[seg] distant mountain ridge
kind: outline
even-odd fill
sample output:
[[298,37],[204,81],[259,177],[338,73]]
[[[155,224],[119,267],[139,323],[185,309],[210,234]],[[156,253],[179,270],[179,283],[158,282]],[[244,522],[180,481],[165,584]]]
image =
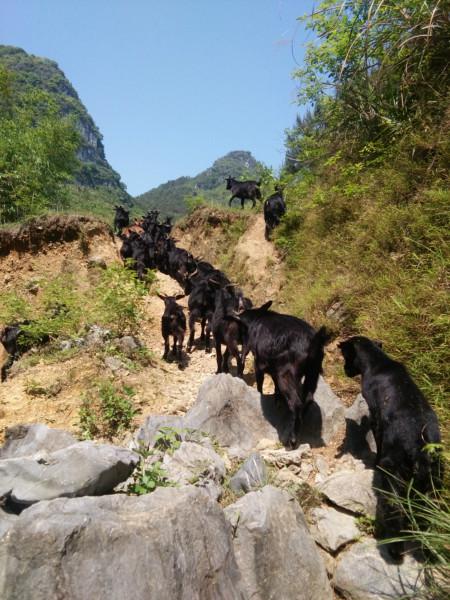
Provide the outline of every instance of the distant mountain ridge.
[[208,200],[220,204],[225,204],[230,197],[230,193],[226,189],[225,180],[229,175],[236,178],[247,177],[256,179],[264,166],[254,158],[250,152],[238,150],[230,152],[214,162],[212,166],[193,177],[184,176],[167,182],[138,196],[133,199],[134,206],[142,212],[152,209],[158,209],[163,216],[172,216],[176,218],[182,216],[189,211],[185,199],[191,197],[203,197]]
[[81,163],[76,176],[76,181],[79,185],[94,188],[98,186],[106,186],[120,192],[125,200],[129,197],[119,175],[111,166],[106,159],[101,133],[70,82],[62,71],[54,61],[26,53],[23,49],[11,46],[0,45],[0,64],[14,73],[14,87],[17,93],[22,93],[34,89],[40,89],[49,93],[55,100],[61,111],[61,115],[73,115],[82,140],[78,153],[78,157]]

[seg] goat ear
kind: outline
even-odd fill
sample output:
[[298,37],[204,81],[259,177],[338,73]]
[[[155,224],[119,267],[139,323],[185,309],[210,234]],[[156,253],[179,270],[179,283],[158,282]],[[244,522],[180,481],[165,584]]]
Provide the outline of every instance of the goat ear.
[[187,295],[185,294],[179,294],[175,296],[175,300],[179,300],[185,297]]
[[165,301],[165,300],[167,296],[166,296],[163,294],[157,293],[157,295],[161,300]]
[[263,311],[267,311],[271,306],[273,302],[272,299],[261,306],[258,310]]

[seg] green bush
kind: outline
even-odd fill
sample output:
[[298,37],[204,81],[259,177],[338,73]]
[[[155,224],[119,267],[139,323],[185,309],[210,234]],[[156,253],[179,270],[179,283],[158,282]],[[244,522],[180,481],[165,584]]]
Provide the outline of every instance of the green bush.
[[81,434],[84,439],[91,439],[98,436],[105,437],[109,439],[129,428],[133,419],[137,412],[133,405],[132,399],[135,394],[133,388],[126,386],[118,387],[109,381],[99,382],[95,389],[95,393],[87,393],[83,399],[79,412],[79,418]]
[[[93,311],[92,318],[94,322],[110,329],[116,334],[135,333],[139,330],[142,314],[140,308],[142,298],[148,293],[146,285],[138,279],[135,271],[114,263],[101,273],[98,285],[94,288]],[[147,271],[147,281],[152,283],[156,277],[153,272]]]

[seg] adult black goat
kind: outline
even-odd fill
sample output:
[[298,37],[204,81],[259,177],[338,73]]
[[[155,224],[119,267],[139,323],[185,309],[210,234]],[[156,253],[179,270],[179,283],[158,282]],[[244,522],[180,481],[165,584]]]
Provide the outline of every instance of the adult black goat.
[[258,391],[262,393],[265,372],[271,376],[275,385],[275,393],[286,401],[292,416],[291,426],[286,442],[294,448],[299,444],[299,432],[303,413],[307,404],[312,401],[322,369],[322,363],[324,355],[324,346],[330,338],[323,326],[318,331],[305,321],[293,316],[282,314],[268,310],[273,302],[269,301],[259,308],[245,310],[236,318],[246,326],[248,336],[243,355],[243,361],[249,349],[254,356],[256,382]]
[[265,235],[266,240],[270,240],[270,235],[274,228],[279,225],[281,218],[286,212],[286,205],[281,188],[277,185],[276,192],[267,198],[264,203]]
[[129,211],[125,210],[122,206],[115,205],[114,232],[120,234],[123,228],[129,226]]
[[[249,301],[243,295],[242,291],[233,284],[228,284],[223,287],[211,278],[210,283],[216,288],[215,297],[215,307],[211,322],[211,329],[213,334],[216,349],[217,373],[228,373],[230,356],[235,358],[237,366],[237,373],[239,377],[243,377],[244,364],[242,358],[242,354],[239,349],[239,345],[245,346],[246,334],[246,328],[233,317],[236,310],[244,310]],[[222,358],[222,345],[226,346],[225,352]]]
[[230,207],[234,198],[239,198],[241,201],[241,207],[243,210],[245,200],[248,199],[252,201],[252,208],[254,208],[256,204],[256,199],[261,200],[261,190],[260,192],[261,181],[249,180],[243,181],[239,181],[229,176],[226,180],[226,189],[231,191],[232,195],[229,201],[229,205]]
[[[381,487],[384,492],[391,493],[401,497],[405,497],[408,485],[412,480],[413,488],[424,494],[440,481],[440,462],[436,454],[430,454],[426,448],[427,444],[439,444],[441,440],[437,417],[424,396],[415,383],[402,363],[395,361],[382,351],[381,344],[362,336],[355,336],[339,344],[345,361],[344,370],[349,377],[361,375],[362,393],[369,407],[371,425],[377,445],[377,466],[380,470],[382,482]],[[402,510],[383,496],[381,501],[386,537],[397,537],[406,524]],[[400,541],[389,545],[389,551],[394,558],[400,558],[404,546]]]

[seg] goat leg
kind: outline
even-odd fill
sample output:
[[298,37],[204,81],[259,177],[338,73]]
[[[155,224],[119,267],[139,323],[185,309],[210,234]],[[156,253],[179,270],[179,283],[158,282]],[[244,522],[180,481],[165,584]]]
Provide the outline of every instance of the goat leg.
[[163,359],[166,360],[168,356],[170,347],[169,340],[169,336],[167,335],[168,336],[164,336],[164,350]]
[[215,345],[216,351],[217,369],[216,374],[218,374],[222,372],[222,360],[221,343],[217,341],[216,341]]

